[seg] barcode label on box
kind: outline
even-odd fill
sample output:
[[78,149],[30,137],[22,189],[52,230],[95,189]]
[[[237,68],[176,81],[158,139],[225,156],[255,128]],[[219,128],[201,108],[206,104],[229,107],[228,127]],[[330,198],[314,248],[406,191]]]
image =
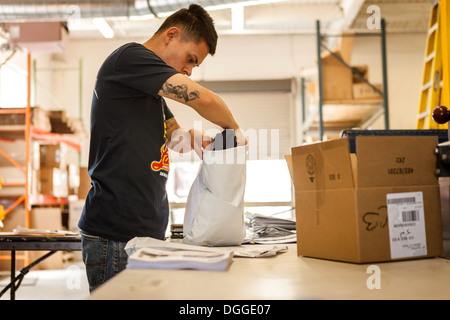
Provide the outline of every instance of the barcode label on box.
[[415,203],[416,199],[415,197],[406,197],[404,198],[395,198],[389,199],[388,197],[388,204],[411,204]]
[[387,202],[390,242],[391,258],[395,259],[418,256],[423,256],[427,254],[425,226],[424,211],[423,196],[422,192],[412,192],[408,193],[397,193],[387,194]]
[[402,211],[402,221],[405,222],[415,221],[419,221],[419,210],[411,210],[409,211]]

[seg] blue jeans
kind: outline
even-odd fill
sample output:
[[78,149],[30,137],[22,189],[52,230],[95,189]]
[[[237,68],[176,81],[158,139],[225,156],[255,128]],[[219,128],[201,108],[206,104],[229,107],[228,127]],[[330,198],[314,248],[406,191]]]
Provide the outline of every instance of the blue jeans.
[[125,250],[126,242],[115,241],[91,235],[81,232],[82,240],[82,258],[86,268],[87,277],[89,284],[89,290],[92,291],[105,282],[126,268],[128,257]]

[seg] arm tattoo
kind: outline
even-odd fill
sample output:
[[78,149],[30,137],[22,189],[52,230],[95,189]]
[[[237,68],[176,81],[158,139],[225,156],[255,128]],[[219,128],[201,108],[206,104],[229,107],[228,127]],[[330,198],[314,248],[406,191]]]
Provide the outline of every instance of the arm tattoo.
[[199,99],[199,92],[195,91],[188,93],[188,89],[186,85],[185,84],[177,85],[173,85],[169,83],[166,81],[163,85],[162,91],[163,89],[164,94],[174,94],[178,99],[182,99],[186,102],[191,101],[197,99]]

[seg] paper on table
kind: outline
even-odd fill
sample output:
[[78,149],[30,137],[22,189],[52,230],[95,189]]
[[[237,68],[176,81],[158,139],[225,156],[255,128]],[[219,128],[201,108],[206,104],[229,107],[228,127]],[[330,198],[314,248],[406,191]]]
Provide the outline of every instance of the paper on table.
[[296,222],[288,219],[282,219],[271,216],[265,216],[260,214],[248,213],[246,214],[247,222],[247,236],[246,243],[271,244],[292,243],[297,241],[296,230]]
[[233,255],[233,250],[221,250],[164,241],[151,238],[138,238],[131,239],[126,245],[125,250],[129,256],[128,261],[127,268],[132,269],[189,269],[212,270],[223,271],[227,270],[231,262]]
[[61,230],[55,230],[39,229],[35,229],[25,228],[18,225],[11,235],[41,236],[58,236],[79,235],[79,233],[69,231]]
[[272,246],[254,245],[256,246],[246,247],[238,247],[234,252],[234,256],[236,257],[253,258],[261,258],[274,256],[278,254],[279,253],[283,253],[287,251],[289,247],[285,246]]
[[213,253],[223,253],[230,254],[234,257],[260,258],[273,256],[279,253],[286,252],[289,248],[285,245],[273,245],[275,246],[265,245],[239,246],[223,247],[207,247],[191,245],[187,245],[182,243],[177,243],[159,240],[148,237],[135,237],[128,242],[125,249],[129,257],[131,256],[139,250],[145,248],[170,248],[192,250]]
[[182,249],[178,250],[168,249],[141,248],[128,258],[127,268],[132,269],[187,269],[210,270],[223,271],[227,270],[231,262],[232,254],[231,252],[223,252],[213,253],[197,251],[190,251]]

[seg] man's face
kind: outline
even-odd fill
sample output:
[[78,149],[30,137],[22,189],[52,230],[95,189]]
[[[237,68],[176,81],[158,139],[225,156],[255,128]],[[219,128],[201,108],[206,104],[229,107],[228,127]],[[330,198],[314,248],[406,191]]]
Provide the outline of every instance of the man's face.
[[190,76],[192,73],[193,68],[200,65],[209,53],[209,49],[205,42],[203,41],[198,44],[191,41],[184,41],[180,35],[170,38],[168,43],[165,58],[165,62],[181,73]]

